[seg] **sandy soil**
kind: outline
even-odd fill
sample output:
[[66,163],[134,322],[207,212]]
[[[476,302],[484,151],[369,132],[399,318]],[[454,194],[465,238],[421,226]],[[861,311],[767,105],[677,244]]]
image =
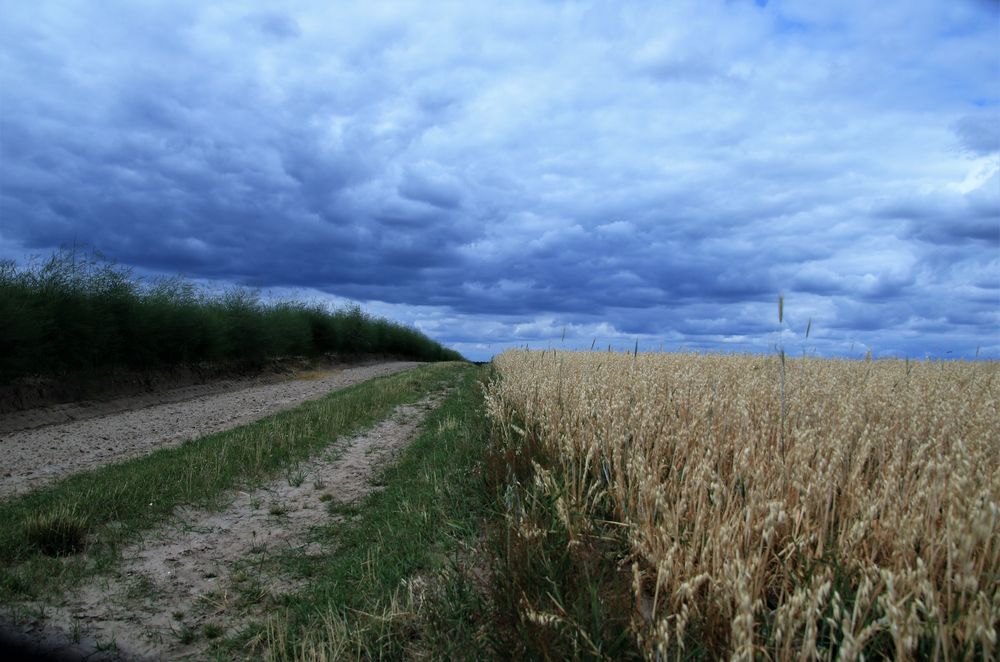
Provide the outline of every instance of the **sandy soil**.
[[[79,589],[60,605],[45,607],[45,619],[21,617],[14,623],[0,619],[0,634],[21,642],[30,651],[68,660],[132,659],[203,659],[211,642],[205,635],[207,625],[220,636],[235,634],[252,617],[261,617],[259,604],[246,605],[246,566],[270,553],[296,551],[312,556],[330,551],[309,540],[310,529],[338,517],[327,512],[326,502],[352,503],[376,489],[369,481],[377,469],[393,459],[415,435],[427,412],[438,403],[430,398],[418,404],[397,408],[392,416],[368,432],[340,442],[294,472],[255,491],[237,493],[228,508],[214,512],[179,510],[172,524],[147,535],[143,541],[123,551],[123,564],[113,576],[97,578]],[[253,590],[275,595],[292,591],[297,585],[289,579],[257,573]],[[25,605],[29,614],[34,605]]]
[[[353,384],[417,366],[415,362],[390,362],[317,373],[304,373],[303,378],[261,385],[251,385],[233,390],[228,384],[223,391],[206,394],[197,389],[181,390],[180,397],[194,395],[183,400],[176,400],[179,394],[172,392],[158,395],[156,404],[89,418],[85,407],[75,413],[85,419],[0,434],[0,499],[23,493],[73,473],[146,454],[158,448],[178,445],[186,440],[245,424]],[[48,409],[34,413],[38,417],[52,416]]]

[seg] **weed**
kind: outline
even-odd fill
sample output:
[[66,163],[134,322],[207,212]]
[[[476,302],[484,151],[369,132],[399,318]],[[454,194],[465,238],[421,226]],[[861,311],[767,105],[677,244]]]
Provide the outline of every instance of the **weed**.
[[333,495],[329,495],[330,498],[325,500],[327,503],[326,509],[329,514],[339,516],[346,519],[350,518],[358,514],[358,508],[357,504],[350,502],[346,502],[334,500]]
[[193,628],[187,625],[182,625],[179,630],[174,631],[179,643],[186,645],[191,644],[197,640],[198,636],[198,632]]
[[298,487],[302,485],[305,479],[305,473],[299,470],[297,470],[288,474],[287,479],[288,483],[290,487]]
[[216,623],[208,623],[203,626],[202,630],[205,637],[210,640],[218,638],[224,632],[223,627]]
[[158,590],[155,584],[147,575],[140,574],[128,582],[125,593],[128,598],[132,599],[141,598],[155,594]]
[[438,432],[441,433],[449,431],[454,429],[458,426],[458,422],[453,418],[449,417],[442,420],[438,423]]
[[75,507],[58,506],[50,510],[28,517],[23,524],[23,535],[28,542],[42,553],[49,556],[65,556],[75,554],[82,550],[89,530],[88,517],[78,513]]
[[269,595],[268,590],[258,578],[253,578],[237,586],[238,596],[236,604],[243,607],[251,606],[256,607],[262,604],[268,599]]

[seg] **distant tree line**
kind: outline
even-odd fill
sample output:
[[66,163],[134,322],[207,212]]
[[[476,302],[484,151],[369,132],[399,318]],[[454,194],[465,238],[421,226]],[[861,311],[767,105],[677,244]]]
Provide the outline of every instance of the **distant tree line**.
[[105,261],[95,254],[63,249],[46,260],[19,266],[15,261],[0,261],[0,381],[5,382],[28,376],[56,376],[70,373],[122,369],[152,369],[207,362],[233,362],[258,365],[271,358],[297,356],[385,354],[425,361],[462,360],[461,354],[445,348],[413,328],[367,314],[357,305],[334,311],[319,305],[300,302],[264,303],[256,291],[233,287],[221,294],[212,294],[178,277],[146,283],[127,268]]

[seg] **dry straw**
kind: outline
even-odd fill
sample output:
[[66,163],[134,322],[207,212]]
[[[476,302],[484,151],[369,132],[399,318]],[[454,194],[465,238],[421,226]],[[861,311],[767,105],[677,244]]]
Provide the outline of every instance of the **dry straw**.
[[[534,488],[549,495],[573,545],[611,518],[627,540],[628,558],[611,561],[632,577],[633,637],[649,659],[681,659],[697,648],[713,657],[792,659],[878,657],[991,658],[996,655],[1000,605],[1000,367],[997,363],[852,361],[756,356],[579,353],[510,351],[494,359],[497,374],[486,397],[500,444],[522,444],[529,435],[548,464],[537,466]],[[545,613],[546,605],[524,604],[525,613]]]

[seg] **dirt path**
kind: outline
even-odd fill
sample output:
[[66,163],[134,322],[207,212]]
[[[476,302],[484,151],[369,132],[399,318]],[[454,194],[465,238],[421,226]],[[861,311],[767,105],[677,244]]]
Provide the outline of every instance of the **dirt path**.
[[[393,459],[413,438],[429,410],[438,404],[436,399],[427,399],[416,405],[397,407],[392,416],[364,434],[341,441],[291,474],[250,493],[239,492],[225,510],[216,512],[180,510],[171,526],[149,533],[142,542],[123,551],[123,563],[114,575],[93,580],[68,597],[62,605],[45,607],[45,619],[20,617],[17,623],[0,621],[0,634],[15,635],[29,651],[68,660],[127,659],[204,659],[212,638],[234,634],[253,617],[261,617],[261,597],[291,592],[297,585],[287,578],[249,569],[269,554],[295,552],[310,556],[330,552],[317,543],[308,541],[311,528],[332,521],[326,503],[354,503],[376,488],[369,481],[377,469]],[[37,605],[27,605],[21,614],[28,613]]]
[[390,362],[319,373],[307,373],[308,378],[247,387],[239,390],[201,395],[182,401],[173,401],[88,419],[14,432],[0,435],[0,499],[23,493],[76,472],[146,454],[158,448],[178,445],[186,440],[245,424],[353,384],[417,366],[415,362]]

